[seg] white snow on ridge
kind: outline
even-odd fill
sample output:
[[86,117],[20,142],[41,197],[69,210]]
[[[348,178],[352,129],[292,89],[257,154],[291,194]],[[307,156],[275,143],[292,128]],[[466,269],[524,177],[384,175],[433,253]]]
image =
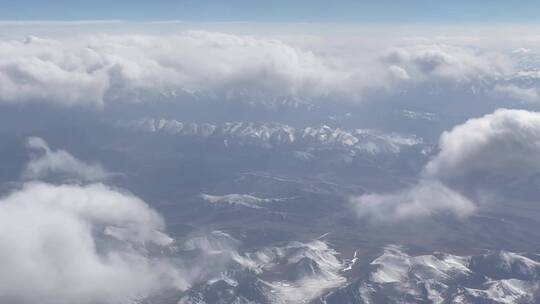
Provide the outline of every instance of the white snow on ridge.
[[348,266],[342,270],[344,272],[352,270],[354,266],[359,260],[358,255],[358,251],[355,251],[353,257],[350,261],[347,262]]
[[[235,244],[239,243],[226,233],[213,232],[213,236],[189,242],[187,248],[205,248],[205,252],[214,260],[221,256],[229,257],[230,261],[227,271],[216,275],[181,299],[179,303],[212,303],[216,292],[221,296],[226,296],[226,303],[247,303],[248,299],[257,303],[289,304],[294,303],[310,303],[319,297],[322,303],[338,303],[349,304],[358,303],[359,299],[366,303],[495,303],[503,304],[518,303],[535,303],[535,296],[540,290],[540,282],[534,274],[540,273],[537,262],[517,253],[489,251],[484,254],[462,256],[440,253],[413,255],[407,253],[403,247],[394,245],[386,246],[380,256],[373,260],[370,267],[364,269],[367,273],[358,278],[348,279],[343,275],[359,257],[356,253],[352,261],[339,259],[339,253],[326,242],[319,240],[300,242],[294,241],[280,245],[263,247],[255,251],[239,252]],[[529,275],[532,279],[520,278],[523,274]],[[522,267],[527,267],[528,271],[523,271]]]
[[[221,242],[229,243],[230,236],[226,234],[221,235],[214,232],[210,236],[196,239],[188,244],[190,249],[200,248],[207,252],[211,252],[215,257],[218,253],[222,255],[227,251],[233,262],[226,273],[221,273],[205,282],[202,288],[194,290],[188,295],[180,299],[179,303],[216,303],[212,300],[206,302],[206,291],[215,287],[219,289],[220,296],[227,296],[227,303],[248,303],[242,291],[248,290],[249,296],[257,295],[263,303],[289,304],[294,303],[307,303],[321,295],[330,288],[339,287],[346,283],[346,279],[339,274],[345,266],[338,257],[338,253],[323,241],[316,240],[305,243],[301,242],[291,242],[283,245],[265,247],[253,252],[241,253],[231,247],[225,246]],[[274,274],[281,273],[279,277],[262,279],[267,274]],[[247,286],[245,280],[241,280],[247,275],[251,278]],[[208,296],[213,299],[212,292]],[[217,242],[213,239],[217,237]]]
[[286,200],[289,198],[260,198],[252,195],[244,194],[235,194],[219,195],[201,194],[199,197],[206,201],[213,204],[224,204],[241,206],[258,209],[263,208],[264,204],[275,202],[281,202]]
[[533,303],[527,301],[533,293],[539,289],[540,285],[538,282],[529,282],[516,279],[505,279],[503,280],[493,280],[486,283],[485,282],[484,289],[478,289],[466,288],[466,292],[471,296],[475,298],[488,299],[497,303],[505,304],[524,303]]
[[181,136],[196,136],[204,138],[212,138],[230,144],[258,146],[268,148],[279,146],[289,146],[296,145],[308,149],[323,149],[332,148],[345,149],[355,152],[364,153],[373,155],[381,153],[398,154],[402,148],[423,144],[423,139],[416,136],[382,132],[369,129],[354,129],[348,130],[322,125],[317,127],[295,128],[291,126],[279,123],[229,122],[220,126],[204,123],[200,124],[194,123],[188,124],[173,120],[146,118],[141,120],[125,124],[124,127],[139,129],[149,132],[161,132]]
[[435,121],[438,119],[437,114],[428,112],[419,112],[408,110],[404,110],[401,112],[404,117],[414,120],[418,120]]
[[402,251],[399,246],[387,246],[383,254],[372,262],[371,264],[379,267],[371,276],[372,281],[378,283],[406,282],[413,271],[415,277],[422,279],[430,279],[445,280],[457,275],[467,275],[471,272],[467,267],[469,262],[468,258],[449,255],[442,255],[440,258],[433,255],[424,255],[412,257]]
[[268,282],[268,285],[274,290],[270,298],[272,298],[272,303],[308,303],[328,289],[338,287],[346,283],[346,279],[340,275],[346,265],[338,257],[338,252],[329,247],[327,243],[319,240],[315,240],[308,243],[292,242],[282,247],[270,247],[254,253],[253,256],[254,260],[265,261],[264,269],[269,272],[275,267],[283,267],[284,264],[292,267],[296,277],[294,280],[285,280]]
[[[404,247],[393,245],[385,246],[383,254],[373,260],[371,264],[374,268],[368,275],[366,279],[361,281],[356,285],[348,285],[346,290],[353,290],[357,298],[361,298],[367,303],[383,299],[388,303],[498,303],[502,304],[519,303],[535,303],[537,295],[540,294],[540,263],[520,254],[504,251],[489,251],[484,254],[465,256],[460,256],[442,253],[412,256],[405,252]],[[403,299],[416,299],[408,302]]]
[[523,274],[528,275],[536,275],[536,270],[540,269],[540,263],[524,256],[520,255],[516,253],[505,251],[501,251],[498,255],[500,259],[501,263],[499,264],[501,268],[507,270],[511,270],[513,266],[517,267],[519,271]]

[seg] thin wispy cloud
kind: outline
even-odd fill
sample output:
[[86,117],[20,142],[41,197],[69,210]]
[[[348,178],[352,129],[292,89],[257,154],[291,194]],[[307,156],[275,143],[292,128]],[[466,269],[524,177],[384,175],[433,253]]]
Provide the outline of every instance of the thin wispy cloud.
[[77,179],[84,181],[102,181],[107,179],[110,175],[100,164],[88,164],[79,160],[65,150],[52,150],[46,142],[42,138],[36,137],[30,137],[27,141],[27,147],[30,151],[32,155],[21,176],[26,179],[39,179],[55,176]]
[[111,20],[0,20],[0,26],[34,26],[38,25],[47,26],[68,26],[87,25],[91,26],[92,25],[96,25],[119,24],[126,23],[126,21],[117,19]]

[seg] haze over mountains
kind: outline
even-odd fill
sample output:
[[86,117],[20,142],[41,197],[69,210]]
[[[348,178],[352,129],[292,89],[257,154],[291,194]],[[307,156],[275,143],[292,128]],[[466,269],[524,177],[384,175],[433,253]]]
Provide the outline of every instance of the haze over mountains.
[[87,24],[71,30],[60,24],[57,30],[33,32],[33,26],[22,24],[0,38],[0,267],[0,302],[19,304],[42,303],[122,304],[359,303],[540,303],[540,179],[539,44],[534,31],[501,37],[496,30],[439,29],[445,36],[420,27],[398,35],[381,26],[380,37],[362,32],[275,32],[232,28],[220,31],[178,28],[170,24],[133,24],[113,30]]

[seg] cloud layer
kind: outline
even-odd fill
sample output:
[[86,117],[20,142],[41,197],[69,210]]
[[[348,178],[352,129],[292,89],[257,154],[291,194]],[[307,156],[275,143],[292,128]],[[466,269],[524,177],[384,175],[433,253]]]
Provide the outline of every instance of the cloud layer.
[[103,106],[109,102],[129,102],[144,101],[158,97],[176,98],[198,94],[223,100],[239,100],[249,102],[266,102],[290,98],[298,98],[308,101],[318,99],[362,100],[368,94],[378,94],[386,92],[401,92],[404,88],[424,83],[448,84],[450,89],[456,85],[477,85],[479,81],[494,89],[488,80],[500,78],[513,72],[513,63],[507,54],[483,51],[474,48],[436,43],[409,44],[396,47],[389,45],[370,50],[361,44],[351,42],[340,51],[330,50],[325,43],[313,44],[300,48],[276,39],[201,31],[189,31],[174,35],[91,35],[65,38],[55,40],[29,37],[24,41],[0,40],[0,102],[47,102],[63,105]]
[[300,94],[306,98],[327,93],[346,77],[326,64],[313,54],[287,45],[277,40],[196,31],[177,35],[162,36],[136,35],[105,35],[65,40],[48,40],[31,37],[22,42],[16,41],[0,41],[0,100],[7,102],[32,101],[46,101],[66,105],[81,104],[101,106],[106,101],[114,101],[118,99],[137,99],[133,92],[141,91],[179,93],[210,92],[232,97],[262,97],[266,94],[285,96]]

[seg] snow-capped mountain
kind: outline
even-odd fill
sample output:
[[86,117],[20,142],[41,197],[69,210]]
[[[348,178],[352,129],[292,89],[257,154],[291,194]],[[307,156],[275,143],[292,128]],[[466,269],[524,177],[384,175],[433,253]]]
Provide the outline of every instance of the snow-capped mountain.
[[476,255],[462,256],[440,253],[413,256],[406,253],[402,247],[391,245],[385,248],[383,254],[372,261],[363,278],[329,294],[322,299],[322,303],[472,303],[537,303],[540,290],[540,263],[527,256],[504,251],[492,251]]
[[185,123],[174,120],[147,118],[137,121],[123,124],[124,127],[152,132],[183,136],[197,137],[217,140],[226,145],[233,145],[254,146],[267,148],[282,147],[289,147],[302,149],[303,154],[298,156],[309,158],[309,149],[345,149],[352,152],[373,155],[382,153],[387,154],[396,154],[406,147],[419,146],[423,144],[423,139],[414,135],[396,134],[367,129],[355,129],[349,130],[322,125],[315,127],[295,128],[289,125],[278,123],[232,122],[225,123],[219,126],[206,123]]
[[287,198],[261,198],[253,195],[245,194],[233,194],[219,195],[201,194],[200,198],[209,203],[217,205],[223,204],[225,205],[240,206],[257,209],[264,208],[266,204],[270,204],[274,202],[282,202],[287,200]]
[[[278,303],[308,303],[328,290],[342,285],[347,281],[340,273],[344,266],[343,261],[338,257],[338,253],[325,242],[317,240],[305,243],[299,242],[292,242],[279,246],[265,247],[255,251],[238,253],[223,244],[223,232],[190,242],[187,246],[191,249],[201,248],[206,252],[212,252],[212,256],[220,255],[227,251],[232,258],[228,261],[226,270],[205,281],[201,281],[183,294],[179,303]],[[217,236],[218,240],[214,240]]]

